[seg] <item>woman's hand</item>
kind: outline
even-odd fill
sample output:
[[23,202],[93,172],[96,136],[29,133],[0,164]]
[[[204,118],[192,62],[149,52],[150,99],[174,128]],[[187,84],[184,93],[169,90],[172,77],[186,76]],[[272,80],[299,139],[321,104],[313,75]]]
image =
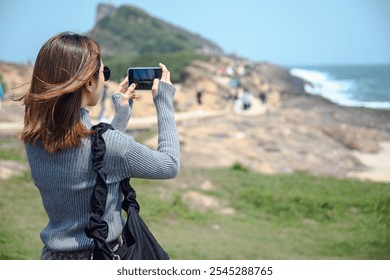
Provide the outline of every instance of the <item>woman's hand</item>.
[[129,100],[137,99],[138,97],[135,93],[136,84],[132,83],[129,87],[128,84],[128,77],[126,77],[119,85],[116,91],[114,92],[119,93],[122,95],[121,104],[123,106],[127,104]]
[[[172,84],[170,78],[170,73],[166,66],[164,64],[160,63],[159,62],[159,66],[160,66],[162,70],[162,74],[161,81],[165,82],[169,84]],[[154,79],[152,89],[153,98],[154,97],[157,95],[158,89],[159,79]]]

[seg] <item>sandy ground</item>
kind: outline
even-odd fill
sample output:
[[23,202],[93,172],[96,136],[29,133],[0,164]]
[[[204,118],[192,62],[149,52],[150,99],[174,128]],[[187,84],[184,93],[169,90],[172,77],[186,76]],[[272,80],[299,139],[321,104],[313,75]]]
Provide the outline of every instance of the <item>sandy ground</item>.
[[357,152],[354,152],[354,156],[360,160],[367,168],[367,170],[362,172],[357,172],[349,174],[351,177],[368,180],[383,182],[390,182],[390,142],[386,143],[382,143],[380,152],[375,154],[369,154]]

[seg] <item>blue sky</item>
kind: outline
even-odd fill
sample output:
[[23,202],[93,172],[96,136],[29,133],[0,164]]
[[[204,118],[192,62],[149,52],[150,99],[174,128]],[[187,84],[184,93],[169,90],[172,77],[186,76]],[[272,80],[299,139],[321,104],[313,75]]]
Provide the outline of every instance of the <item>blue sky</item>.
[[66,30],[85,33],[91,30],[94,25],[97,3],[111,3],[116,6],[123,4],[135,5],[152,15],[210,39],[217,43],[228,53],[235,52],[242,56],[255,61],[267,61],[287,66],[304,65],[378,63],[390,63],[390,0],[238,0],[140,0],[136,1],[70,0],[0,0],[0,60],[5,61],[25,63],[29,60],[33,62],[41,46],[48,38],[57,33]]

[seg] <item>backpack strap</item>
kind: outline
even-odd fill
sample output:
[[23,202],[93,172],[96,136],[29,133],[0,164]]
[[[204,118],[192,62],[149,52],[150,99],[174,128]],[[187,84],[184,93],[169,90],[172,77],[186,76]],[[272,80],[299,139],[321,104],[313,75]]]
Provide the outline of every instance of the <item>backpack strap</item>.
[[92,127],[92,131],[96,132],[91,135],[91,148],[93,156],[93,168],[97,175],[96,181],[96,185],[92,193],[90,202],[91,208],[91,213],[89,225],[86,226],[85,231],[86,235],[93,240],[94,247],[91,258],[101,258],[101,253],[105,256],[111,256],[111,260],[115,258],[115,254],[110,247],[107,241],[108,233],[108,223],[102,219],[105,211],[108,189],[106,183],[106,169],[103,161],[106,150],[106,146],[102,135],[109,129],[113,130],[114,129],[110,124],[104,123],[100,123]]

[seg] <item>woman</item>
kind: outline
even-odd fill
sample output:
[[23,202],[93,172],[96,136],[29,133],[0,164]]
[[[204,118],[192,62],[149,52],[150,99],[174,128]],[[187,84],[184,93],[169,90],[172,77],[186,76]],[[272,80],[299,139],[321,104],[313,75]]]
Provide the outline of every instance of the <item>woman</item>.
[[[86,106],[96,106],[105,82],[109,76],[109,69],[102,63],[100,49],[97,43],[87,36],[65,32],[52,37],[42,46],[35,63],[30,89],[22,98],[25,105],[25,125],[20,137],[24,143],[33,179],[41,194],[44,207],[49,219],[47,226],[42,230],[40,235],[44,245],[40,259],[89,259],[91,242],[83,230],[89,221],[90,211],[90,198],[96,179],[92,166],[91,143],[89,137],[92,124]],[[107,173],[108,194],[105,215],[109,228],[108,241],[113,248],[118,246],[125,221],[121,214],[121,191],[118,183],[125,178],[167,179],[176,177],[180,164],[180,153],[178,137],[174,118],[173,101],[175,90],[170,81],[170,74],[165,65],[159,64],[163,71],[161,80],[154,80],[152,94],[157,112],[159,141],[157,151],[136,142],[133,137],[125,134],[125,129],[130,118],[131,108],[135,94],[135,84],[128,86],[127,78],[119,84],[117,91],[112,95],[116,113],[111,124],[116,130],[108,130],[104,135],[107,149],[104,159],[108,169]]]

